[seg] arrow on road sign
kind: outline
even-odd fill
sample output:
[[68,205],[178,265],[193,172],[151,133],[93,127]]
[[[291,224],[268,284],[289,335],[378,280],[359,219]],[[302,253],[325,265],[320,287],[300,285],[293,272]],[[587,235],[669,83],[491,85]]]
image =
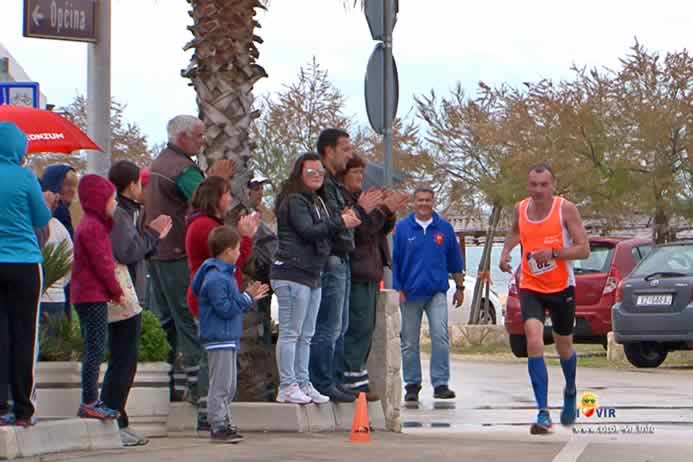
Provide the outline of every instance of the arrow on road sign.
[[45,15],[44,14],[40,12],[40,5],[36,5],[32,13],[32,19],[34,23],[35,27],[40,25],[40,20],[45,19]]
[[[96,43],[96,18],[97,4],[102,4],[101,0],[23,0],[24,4],[23,15],[23,35],[26,37],[67,40]],[[110,4],[110,0],[103,0],[103,4]],[[8,0],[0,0],[1,3]],[[53,18],[53,12],[55,12],[55,18]]]

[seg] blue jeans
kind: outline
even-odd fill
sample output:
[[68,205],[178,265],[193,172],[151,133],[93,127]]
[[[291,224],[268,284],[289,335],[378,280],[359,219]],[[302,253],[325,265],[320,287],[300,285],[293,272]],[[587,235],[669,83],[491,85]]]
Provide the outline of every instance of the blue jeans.
[[448,326],[448,309],[446,293],[437,293],[432,298],[405,302],[401,306],[401,344],[403,377],[405,385],[422,384],[422,377],[420,355],[420,332],[422,315],[425,310],[427,316],[431,338],[431,349],[430,374],[433,387],[447,385],[449,380],[449,349]]
[[293,384],[303,385],[309,381],[308,363],[309,365],[311,340],[315,331],[316,320],[321,298],[321,288],[314,289],[298,283],[284,280],[272,280],[271,285],[278,299],[278,309],[279,335],[277,345],[277,361],[280,378],[280,388],[286,388]]
[[339,383],[343,383],[344,362],[343,339],[348,327],[349,296],[351,279],[350,265],[347,260],[339,262],[335,257],[331,257],[322,276],[322,297],[318,314],[315,333],[311,344],[310,355],[310,375],[312,383],[318,391],[326,392]]

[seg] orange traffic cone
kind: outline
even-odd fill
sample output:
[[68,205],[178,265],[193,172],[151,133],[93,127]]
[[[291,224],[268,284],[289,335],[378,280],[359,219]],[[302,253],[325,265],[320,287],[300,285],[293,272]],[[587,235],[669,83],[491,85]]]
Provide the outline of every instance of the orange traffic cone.
[[356,404],[356,408],[352,424],[351,439],[352,442],[371,442],[370,425],[367,406],[366,395],[364,392],[360,392]]

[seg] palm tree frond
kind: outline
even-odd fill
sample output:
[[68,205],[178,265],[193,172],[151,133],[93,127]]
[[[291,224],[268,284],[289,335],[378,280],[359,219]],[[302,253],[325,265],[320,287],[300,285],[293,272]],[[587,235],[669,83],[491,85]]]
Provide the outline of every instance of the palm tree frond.
[[44,291],[63,278],[70,273],[72,264],[72,252],[68,247],[66,241],[62,241],[57,245],[53,243],[46,244],[42,250],[43,257],[44,281]]

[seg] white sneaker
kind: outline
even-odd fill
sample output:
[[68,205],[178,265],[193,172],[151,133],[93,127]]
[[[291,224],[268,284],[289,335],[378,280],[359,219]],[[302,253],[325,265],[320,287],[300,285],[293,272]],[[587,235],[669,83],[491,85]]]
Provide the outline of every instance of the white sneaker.
[[303,392],[297,384],[293,384],[288,387],[284,389],[280,389],[277,397],[277,401],[281,403],[306,404],[311,403],[312,399]]
[[120,429],[120,433],[121,441],[124,447],[143,446],[149,443],[149,440],[142,436],[132,431],[128,428]]
[[330,398],[320,393],[314,388],[310,382],[308,382],[300,386],[301,391],[312,400],[315,404],[323,404],[329,402]]

